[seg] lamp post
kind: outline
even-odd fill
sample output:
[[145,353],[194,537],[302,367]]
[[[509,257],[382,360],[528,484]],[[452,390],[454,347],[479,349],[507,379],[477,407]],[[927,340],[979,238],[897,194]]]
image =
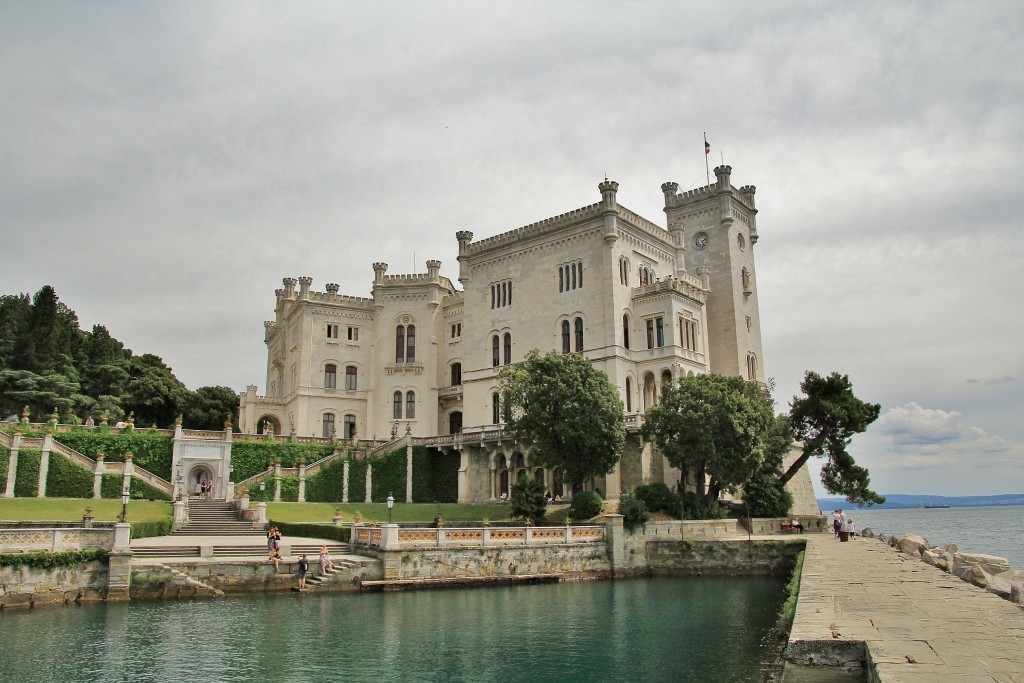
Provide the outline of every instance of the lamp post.
[[126,520],[127,510],[127,505],[130,499],[129,487],[125,486],[121,496],[122,507],[122,511],[120,517],[120,522],[125,524]]
[[392,513],[395,501],[394,496],[390,492],[386,500],[388,511],[388,523],[391,524],[392,522]]

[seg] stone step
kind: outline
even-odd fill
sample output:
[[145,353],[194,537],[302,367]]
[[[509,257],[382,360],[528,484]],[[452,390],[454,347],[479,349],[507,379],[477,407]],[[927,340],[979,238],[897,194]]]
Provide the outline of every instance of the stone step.
[[198,546],[145,546],[143,547],[132,548],[133,554],[138,557],[197,557],[201,554]]

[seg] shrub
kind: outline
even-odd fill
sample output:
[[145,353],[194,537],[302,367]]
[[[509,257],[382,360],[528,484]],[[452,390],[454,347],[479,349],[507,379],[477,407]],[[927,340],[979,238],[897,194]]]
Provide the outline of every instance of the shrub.
[[0,566],[9,566],[13,567],[26,566],[45,569],[59,567],[68,567],[92,561],[106,561],[108,557],[108,551],[101,549],[87,549],[85,550],[55,552],[39,551],[33,551],[22,553],[6,553],[0,554]]
[[590,519],[600,514],[603,504],[603,500],[598,492],[592,491],[582,491],[574,494],[569,512],[570,517],[577,520]]
[[707,498],[694,493],[684,493],[681,500],[683,517],[688,520],[721,519],[725,517],[726,509],[716,500]]
[[[648,511],[653,512],[660,512],[668,510],[673,498],[679,498],[663,483],[656,483],[638,486],[634,490],[633,495],[642,502]],[[678,507],[675,515],[678,516]]]
[[744,484],[744,496],[750,516],[755,517],[780,517],[787,516],[793,505],[793,497],[778,480],[778,478],[767,474],[757,474]]
[[0,444],[0,491],[5,491],[6,489],[7,474],[9,462],[10,450]]
[[638,527],[642,527],[650,518],[649,512],[644,502],[633,493],[628,493],[620,498],[619,505],[619,511],[623,516],[624,527],[628,530],[632,532]]
[[[171,496],[143,481],[133,478],[129,482],[130,498],[137,500],[170,500]],[[101,498],[114,499],[120,498],[122,490],[123,475],[114,473],[104,473],[101,480]],[[91,497],[91,487],[90,492],[87,497]]]
[[94,476],[92,472],[81,466],[74,463],[58,453],[50,451],[46,487],[46,497],[92,498]]
[[526,475],[518,482],[513,485],[511,491],[511,518],[518,518],[527,519],[535,524],[539,524],[543,521],[546,511],[546,499],[544,486],[541,482],[530,475]]
[[334,452],[334,446],[327,444],[307,444],[238,440],[232,442],[231,451],[232,465],[234,469],[233,475],[236,481],[241,481],[266,470],[268,462],[279,461],[283,467],[296,467],[300,459],[310,464]]
[[138,466],[166,480],[170,480],[173,442],[172,437],[150,431],[127,430],[117,434],[98,429],[86,429],[82,428],[54,434],[55,440],[95,460],[97,452],[103,452],[107,462],[122,462],[126,453],[133,453],[133,462]]
[[15,478],[15,488],[14,492],[16,497],[36,497],[38,492],[38,482],[41,454],[41,450],[27,449],[21,449],[18,454],[17,468]]
[[135,522],[131,522],[131,538],[136,539],[169,535],[173,529],[173,519],[170,515],[161,520]]

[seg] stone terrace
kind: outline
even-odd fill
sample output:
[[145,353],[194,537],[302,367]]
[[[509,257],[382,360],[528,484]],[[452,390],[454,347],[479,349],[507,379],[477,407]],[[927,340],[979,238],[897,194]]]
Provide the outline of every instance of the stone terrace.
[[1024,609],[905,554],[876,539],[861,538],[842,544],[828,534],[809,534],[795,622],[792,629],[787,657],[800,663],[835,664],[863,657],[867,662],[868,680],[889,683],[920,683],[948,680],[960,683],[1024,683]]

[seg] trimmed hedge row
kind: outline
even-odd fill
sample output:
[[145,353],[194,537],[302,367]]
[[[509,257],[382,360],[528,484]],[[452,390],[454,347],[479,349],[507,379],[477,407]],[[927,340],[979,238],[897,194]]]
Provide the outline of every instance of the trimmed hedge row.
[[14,492],[16,497],[36,497],[38,492],[39,469],[41,458],[41,451],[33,449],[20,449],[18,455]]
[[[141,480],[131,478],[129,487],[130,498],[141,500],[162,500],[166,501],[172,499],[169,495]],[[107,473],[102,475],[101,486],[101,498],[120,499],[122,489],[123,475],[114,473]],[[91,487],[90,493],[87,497],[91,497]]]
[[26,566],[45,569],[60,567],[66,567],[78,565],[90,561],[107,561],[109,556],[107,551],[102,549],[85,549],[87,550],[54,552],[42,551],[34,551],[22,553],[6,553],[0,554],[0,566]]
[[10,452],[8,448],[4,446],[0,446],[0,491],[6,491],[7,473],[8,469]]
[[231,459],[235,481],[241,481],[266,470],[269,462],[280,461],[283,467],[297,467],[299,460],[311,463],[333,453],[334,447],[329,445],[289,443],[279,443],[268,441],[240,441],[232,441],[231,450]]
[[92,472],[57,453],[50,451],[46,485],[46,497],[92,498],[94,476]]
[[165,536],[170,534],[173,529],[173,519],[170,515],[161,520],[135,522],[131,522],[131,538],[136,539],[159,536]]
[[270,520],[268,525],[278,527],[283,536],[315,538],[345,542],[350,542],[351,527],[340,527],[332,525],[307,523],[292,523]]
[[102,429],[86,429],[82,428],[54,434],[53,439],[95,460],[97,452],[102,452],[107,462],[122,462],[126,453],[133,453],[133,460],[136,465],[166,480],[170,480],[173,442],[171,437],[151,431],[126,431],[114,434]]

